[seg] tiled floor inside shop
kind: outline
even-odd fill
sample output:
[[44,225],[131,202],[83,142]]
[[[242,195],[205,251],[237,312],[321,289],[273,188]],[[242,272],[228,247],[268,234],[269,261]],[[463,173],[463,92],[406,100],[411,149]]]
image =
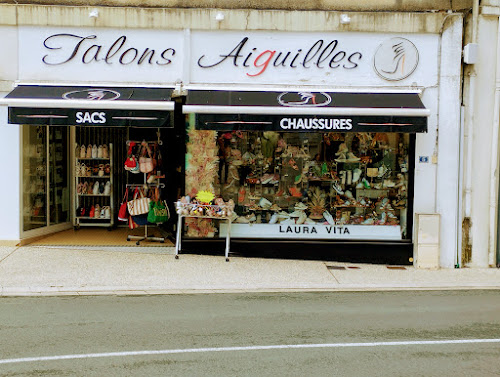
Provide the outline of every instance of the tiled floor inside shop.
[[[81,228],[78,230],[71,229],[59,232],[37,240],[29,244],[31,246],[137,246],[135,240],[127,241],[127,235],[142,236],[146,233],[143,226],[133,230],[123,227],[114,228],[110,231],[105,228],[90,228]],[[139,246],[158,247],[168,247],[174,245],[167,237],[164,242],[141,241]],[[148,235],[158,237],[164,236],[157,227],[148,227]]]

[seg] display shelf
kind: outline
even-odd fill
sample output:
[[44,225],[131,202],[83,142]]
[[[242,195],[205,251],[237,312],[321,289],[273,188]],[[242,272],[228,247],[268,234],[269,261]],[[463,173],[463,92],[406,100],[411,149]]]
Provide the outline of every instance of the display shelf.
[[107,176],[77,176],[77,178],[108,178],[109,180],[110,176],[111,175],[105,175]]
[[[229,262],[230,242],[231,217],[235,206],[225,205],[209,205],[190,203],[183,203],[179,201],[174,203],[178,217],[175,251],[175,259],[179,258],[178,254],[181,249],[182,227],[182,219],[185,218],[211,219],[224,220],[227,222],[226,245],[225,250],[225,260]],[[204,214],[207,211],[214,211],[220,215],[216,216],[201,214],[190,213],[196,210],[201,210]]]
[[77,194],[77,196],[86,196],[90,197],[92,196],[105,197],[109,197],[112,195],[110,194]]
[[76,160],[105,160],[103,161],[107,160],[111,160],[111,158],[83,158],[77,157]]
[[[94,175],[86,176],[74,174],[74,209],[73,224],[75,229],[77,229],[81,226],[97,226],[102,227],[107,226],[111,229],[114,224],[114,201],[113,197],[114,193],[114,188],[113,175],[109,174],[102,176]],[[110,194],[83,194],[77,192],[77,187],[82,181],[87,179],[90,180],[98,180],[105,179],[110,181]],[[89,206],[95,204],[92,199],[93,198],[99,204],[104,202],[109,203],[110,211],[110,216],[102,218],[101,217],[77,216],[76,209],[83,206]],[[113,146],[110,142],[109,147],[109,158],[86,158],[76,157],[73,165],[74,170],[77,161],[105,161],[109,162],[109,167],[110,171],[113,171]]]

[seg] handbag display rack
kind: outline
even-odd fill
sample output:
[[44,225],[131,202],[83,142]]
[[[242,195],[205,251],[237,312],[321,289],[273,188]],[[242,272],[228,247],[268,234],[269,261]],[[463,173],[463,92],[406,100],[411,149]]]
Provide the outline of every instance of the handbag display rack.
[[[166,238],[164,237],[149,236],[148,231],[148,227],[155,225],[150,225],[146,222],[143,226],[144,226],[144,236],[128,235],[127,237],[127,241],[136,240],[136,245],[140,245],[140,241],[148,241],[164,243]],[[164,188],[165,184],[160,182],[159,178],[157,179],[157,183],[153,183],[149,184],[146,181],[146,173],[144,173],[144,184],[126,184],[127,189],[129,188],[136,189],[140,189],[145,187],[150,188]]]

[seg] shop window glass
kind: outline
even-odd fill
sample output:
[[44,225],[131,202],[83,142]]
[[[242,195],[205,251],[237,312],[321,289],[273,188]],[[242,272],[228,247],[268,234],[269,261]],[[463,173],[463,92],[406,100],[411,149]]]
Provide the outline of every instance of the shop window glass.
[[[210,190],[225,200],[233,199],[236,204],[233,222],[236,226],[260,224],[276,225],[291,226],[296,234],[297,225],[332,226],[339,232],[343,232],[342,227],[349,229],[343,239],[383,239],[385,234],[397,234],[400,240],[409,238],[407,228],[408,204],[409,156],[410,135],[402,133],[327,133],[245,132],[237,131],[229,132],[205,131],[190,129],[189,134],[186,179],[186,193],[192,195],[198,190]],[[186,221],[188,237],[214,237],[220,230],[220,226],[216,221],[191,219]],[[248,226],[246,233],[247,237],[259,237],[264,228]],[[315,238],[309,227],[307,238]],[[321,237],[318,231],[317,238],[329,238],[330,232]]]
[[24,126],[23,129],[23,192],[23,227],[25,231],[47,226],[47,149],[46,126]]

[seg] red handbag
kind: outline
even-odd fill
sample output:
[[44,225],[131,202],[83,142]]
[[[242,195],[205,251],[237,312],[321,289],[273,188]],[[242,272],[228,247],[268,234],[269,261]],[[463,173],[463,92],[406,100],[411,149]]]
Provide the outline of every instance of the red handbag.
[[120,206],[118,214],[118,220],[121,221],[125,222],[128,221],[128,211],[127,207],[128,191],[128,186],[125,192],[124,197]]

